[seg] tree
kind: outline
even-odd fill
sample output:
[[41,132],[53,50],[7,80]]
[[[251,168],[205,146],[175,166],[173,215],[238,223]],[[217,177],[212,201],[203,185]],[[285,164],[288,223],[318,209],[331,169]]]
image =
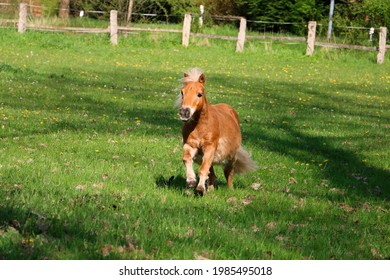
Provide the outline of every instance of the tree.
[[371,0],[367,0],[366,3],[371,7],[366,7],[368,12],[370,16],[371,14],[371,20],[374,20],[378,25],[385,26],[390,26],[390,1],[386,0],[377,0],[375,1]]
[[355,10],[356,11],[354,15],[357,22],[368,27],[371,26],[387,26],[390,22],[390,0],[364,0],[360,5],[356,5]]

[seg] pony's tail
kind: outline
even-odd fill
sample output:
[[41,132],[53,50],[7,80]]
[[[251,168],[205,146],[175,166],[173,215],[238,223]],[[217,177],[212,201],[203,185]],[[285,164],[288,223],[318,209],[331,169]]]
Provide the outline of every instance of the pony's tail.
[[234,172],[237,174],[241,174],[243,173],[256,171],[258,167],[256,163],[256,162],[251,159],[251,156],[246,150],[245,151],[241,145],[239,149],[237,152],[236,157],[236,161],[234,167]]

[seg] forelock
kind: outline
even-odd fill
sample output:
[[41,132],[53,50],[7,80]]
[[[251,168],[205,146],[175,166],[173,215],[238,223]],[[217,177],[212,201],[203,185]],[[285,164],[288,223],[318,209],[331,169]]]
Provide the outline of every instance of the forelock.
[[186,75],[182,79],[183,84],[185,84],[189,82],[196,82],[200,79],[199,78],[203,73],[203,72],[200,68],[196,67],[191,69],[185,73]]

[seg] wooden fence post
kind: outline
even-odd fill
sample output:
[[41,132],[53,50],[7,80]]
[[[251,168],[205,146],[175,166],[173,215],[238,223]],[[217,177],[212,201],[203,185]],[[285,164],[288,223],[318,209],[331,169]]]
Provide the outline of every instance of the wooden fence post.
[[377,62],[378,64],[382,64],[384,62],[386,49],[386,45],[387,29],[386,27],[380,27],[379,36],[379,48],[377,56]]
[[183,25],[182,40],[182,44],[184,47],[188,47],[189,43],[190,33],[191,25],[191,21],[192,17],[191,14],[187,13],[186,12],[184,19]]
[[24,33],[26,29],[27,13],[27,3],[20,3],[19,14],[18,28],[18,32],[20,33]]
[[306,55],[310,56],[313,55],[314,51],[315,40],[316,34],[316,21],[309,21],[308,26],[308,31],[307,46]]
[[247,22],[246,18],[242,17],[240,20],[240,25],[239,30],[238,37],[236,45],[236,52],[241,52],[244,50],[244,46],[246,34],[246,28]]
[[117,18],[118,12],[115,10],[111,10],[110,13],[110,41],[112,45],[117,45],[118,43],[118,29]]

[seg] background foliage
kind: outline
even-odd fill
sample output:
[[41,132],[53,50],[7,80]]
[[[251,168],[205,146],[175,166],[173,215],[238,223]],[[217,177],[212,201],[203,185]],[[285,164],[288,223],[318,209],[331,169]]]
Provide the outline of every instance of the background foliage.
[[[309,20],[327,20],[329,12],[330,0],[244,0],[234,1],[230,0],[226,1],[214,0],[134,0],[134,11],[145,13],[162,13],[169,15],[182,14],[189,11],[197,12],[200,4],[204,5],[207,13],[218,15],[234,15],[247,17],[248,19],[284,22],[288,21],[299,22],[306,22]],[[361,25],[369,27],[372,25],[379,26],[387,26],[389,22],[390,12],[390,0],[345,0],[343,1],[336,1],[335,16],[336,23],[352,25]],[[76,0],[71,2],[72,9],[90,9],[101,10],[116,9],[123,12],[127,11],[128,4],[129,0],[119,0],[115,1],[107,0],[103,1],[91,0]]]
[[[156,14],[162,16],[166,22],[177,22],[182,20],[182,15],[187,12],[199,13],[199,5],[205,5],[205,14],[212,15],[224,15],[243,16],[252,21],[266,21],[283,23],[288,22],[301,23],[305,24],[310,20],[316,20],[324,26],[328,24],[330,0],[239,0],[235,1],[231,0],[224,1],[216,0],[134,0],[132,14]],[[335,0],[334,22],[334,26],[344,27],[347,26],[373,27],[388,26],[390,21],[390,0]],[[125,18],[127,14],[130,0],[70,0],[70,13],[77,16],[81,10],[88,11],[101,11],[118,10],[120,17]],[[32,5],[41,5],[45,6],[44,15],[48,16],[52,16],[58,13],[61,0],[31,0],[27,1]],[[94,18],[108,18],[108,13],[91,12],[88,16]],[[1,0],[1,2],[6,2],[16,4],[23,0]],[[290,27],[290,32],[299,33],[296,28]]]

